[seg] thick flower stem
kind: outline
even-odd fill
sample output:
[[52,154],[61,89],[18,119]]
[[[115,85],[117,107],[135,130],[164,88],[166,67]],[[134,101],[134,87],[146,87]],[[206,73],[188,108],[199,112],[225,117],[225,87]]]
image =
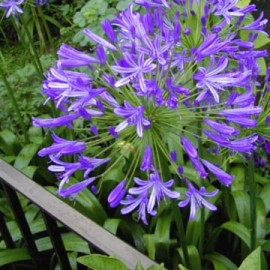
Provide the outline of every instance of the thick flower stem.
[[256,185],[254,177],[254,159],[253,154],[248,164],[248,173],[247,178],[248,176],[248,181],[250,197],[250,249],[253,250],[255,249],[256,245]]
[[23,121],[23,119],[21,114],[16,100],[11,87],[8,81],[7,80],[5,75],[0,65],[0,75],[6,87],[7,91],[7,92],[11,100],[19,121],[20,125],[21,126],[25,141],[27,143],[29,142],[29,138],[27,132],[26,127]]

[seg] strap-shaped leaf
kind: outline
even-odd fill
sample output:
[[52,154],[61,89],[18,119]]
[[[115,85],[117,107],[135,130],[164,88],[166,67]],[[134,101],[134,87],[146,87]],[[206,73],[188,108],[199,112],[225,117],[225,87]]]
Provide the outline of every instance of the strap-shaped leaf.
[[[225,267],[224,269],[231,270],[237,270],[237,266],[228,258],[221,254],[216,252],[215,252],[208,254],[204,256],[204,259],[212,262],[215,268],[215,270],[222,270],[223,268],[221,267]],[[221,268],[216,268],[216,267],[220,267]]]
[[18,248],[14,249],[8,249],[0,251],[0,266],[3,266],[8,264],[17,262],[22,261],[30,260],[31,258],[26,249],[22,248]]
[[109,257],[104,255],[96,254],[92,254],[90,255],[84,256],[77,259],[78,262],[94,270],[128,270],[129,268],[122,262],[116,258]]
[[261,247],[259,247],[256,249],[246,257],[240,266],[238,270],[245,270],[258,269],[262,269],[261,266]]
[[250,247],[250,233],[249,229],[245,226],[237,222],[233,221],[229,221],[229,222],[224,223],[221,227],[228,230],[239,237],[247,246],[248,247]]

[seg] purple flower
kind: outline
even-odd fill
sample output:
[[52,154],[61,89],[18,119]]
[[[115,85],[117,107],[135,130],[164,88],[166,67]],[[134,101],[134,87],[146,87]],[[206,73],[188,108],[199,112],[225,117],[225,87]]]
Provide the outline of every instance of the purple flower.
[[186,137],[182,136],[182,143],[184,148],[186,152],[189,156],[190,158],[197,159],[198,157],[198,153],[195,147],[194,146]]
[[[146,192],[139,195],[139,196],[135,198],[130,195],[127,195],[126,200],[122,200],[120,203],[125,206],[121,210],[121,212],[123,215],[128,214],[132,212],[138,207],[138,221],[142,220],[145,225],[149,225],[148,224],[146,216],[146,210],[148,202],[148,195]],[[156,215],[156,212],[152,212],[154,213],[149,213],[151,216]]]
[[[254,42],[258,36],[258,31],[263,31],[265,23],[262,17],[250,24],[243,26],[247,14],[256,9],[254,5],[239,9],[236,5],[237,0],[209,0],[203,1],[169,0],[135,0],[142,7],[134,12],[132,3],[111,21],[106,19],[102,24],[104,38],[100,37],[88,29],[84,30],[85,35],[97,44],[97,50],[93,53],[82,52],[65,44],[58,51],[59,59],[55,68],[50,69],[43,84],[43,94],[47,95],[47,100],[52,100],[56,108],[60,110],[60,116],[53,119],[43,119],[33,118],[33,125],[50,128],[65,126],[71,127],[77,141],[66,140],[55,136],[52,145],[41,150],[40,155],[49,155],[52,162],[48,168],[59,175],[61,194],[76,194],[87,185],[90,174],[96,167],[112,160],[108,170],[118,167],[127,173],[126,177],[128,182],[121,181],[108,196],[108,202],[111,207],[122,205],[121,213],[126,214],[136,211],[139,220],[147,224],[147,216],[155,215],[161,202],[177,199],[180,193],[172,190],[174,182],[179,186],[188,185],[187,199],[180,203],[180,208],[191,202],[191,218],[195,215],[196,208],[204,206],[216,211],[216,207],[206,201],[204,197],[214,196],[217,192],[207,193],[204,187],[198,190],[192,185],[188,169],[194,169],[205,184],[212,178],[217,179],[222,185],[229,186],[234,178],[228,173],[209,161],[215,159],[218,153],[235,153],[245,157],[250,155],[256,148],[258,136],[254,131],[257,124],[263,122],[259,116],[267,104],[260,106],[255,105],[257,89],[268,89],[270,70],[265,79],[265,86],[261,85],[258,77],[261,73],[258,59],[267,56],[267,50],[255,50]],[[78,171],[77,177],[83,173],[83,182],[66,191],[62,186]],[[160,175],[171,174],[177,178],[163,182]],[[248,38],[243,41],[239,35],[239,30],[249,32]],[[63,161],[62,155],[75,155],[76,160]],[[196,34],[192,22],[195,18],[201,25]],[[97,170],[95,177],[102,180],[103,175],[108,171]],[[123,145],[129,145],[132,150],[127,157]],[[129,168],[122,166],[123,158],[128,158]],[[97,157],[102,154],[106,159],[89,158],[93,154]],[[147,180],[141,180],[139,175],[147,175]],[[102,192],[105,185],[97,183]],[[258,164],[263,164],[265,160],[259,159]],[[125,187],[129,188],[127,197]],[[212,177],[207,179],[209,173]]]
[[203,58],[204,58],[208,56],[214,55],[226,49],[230,43],[230,40],[227,40],[221,41],[220,37],[217,34],[209,33],[210,34],[206,37],[205,38],[201,45],[197,48],[196,52],[196,56],[199,63]]
[[263,31],[268,21],[267,19],[263,19],[262,21],[262,19],[264,15],[264,14],[262,11],[260,15],[256,20],[249,24],[241,27],[242,30],[251,30],[260,32],[267,36],[268,36],[268,33],[264,31]]
[[107,19],[105,19],[101,25],[103,30],[111,41],[111,42],[116,43],[118,42],[117,37],[115,33],[109,20]]
[[70,196],[73,198],[80,192],[84,189],[96,179],[97,178],[93,177],[88,179],[87,179],[78,183],[74,184],[73,185],[69,187],[64,189],[60,189],[58,192],[59,195],[64,198]]
[[46,5],[47,4],[49,0],[36,0],[36,6],[42,5]]
[[224,16],[224,18],[228,24],[230,23],[232,16],[242,16],[245,14],[238,9],[236,7],[238,0],[218,0],[214,2],[213,7],[213,11],[215,15],[220,16]]
[[205,178],[209,175],[208,174],[205,169],[203,165],[199,159],[200,158],[190,158],[191,163],[194,168],[196,169],[199,174],[199,176],[203,179],[207,179]]
[[125,184],[126,186],[126,181],[124,180],[122,180],[110,193],[108,197],[108,202],[111,208],[113,208],[117,207],[120,203],[121,201],[124,197],[126,193]]
[[[220,74],[227,67],[229,60],[225,57],[221,57],[216,64],[214,57],[211,57],[211,64],[207,69],[203,67],[199,67],[199,72],[195,73],[193,77],[197,82],[196,87],[201,88],[209,90],[213,96],[215,101],[219,104],[220,99],[218,91],[225,91],[224,87],[233,86],[233,87],[238,86],[246,80],[250,73],[248,72],[244,73],[238,72],[230,73],[226,73]],[[216,68],[213,67],[216,66]]]
[[23,14],[23,10],[18,6],[24,3],[24,0],[4,0],[4,1],[0,3],[0,7],[2,7],[6,12],[6,18],[7,18],[11,15],[15,16],[19,13]]
[[202,208],[203,206],[212,211],[216,211],[217,207],[214,205],[210,203],[204,198],[202,197],[214,197],[218,192],[218,190],[213,191],[209,193],[207,193],[205,187],[201,187],[198,191],[189,181],[188,186],[188,190],[186,193],[186,199],[182,201],[177,205],[180,207],[186,207],[189,203],[190,205],[190,214],[189,219],[194,219],[196,212],[198,208]]
[[116,47],[107,41],[95,34],[90,30],[88,29],[84,29],[83,32],[88,38],[94,41],[100,45],[104,46],[104,47],[114,51],[117,51]]
[[126,53],[125,52],[123,61],[119,62],[119,66],[112,66],[112,70],[115,72],[126,75],[125,77],[119,80],[115,83],[115,87],[120,87],[127,84],[132,80],[137,79],[139,83],[142,92],[146,93],[147,90],[145,84],[145,80],[143,76],[144,73],[149,73],[155,69],[156,65],[152,63],[154,61],[151,59],[144,60],[144,55],[140,54],[138,58],[138,62],[134,59],[132,55],[128,53]]
[[140,169],[141,169],[141,171],[151,170],[155,169],[154,168],[152,161],[152,150],[150,145],[147,145],[145,148],[145,149],[144,153],[143,158]]
[[207,119],[203,121],[206,123],[206,124],[217,132],[221,134],[228,135],[226,136],[231,136],[231,135],[235,136],[239,134],[239,130],[234,127],[229,126],[224,124],[218,123],[218,122]]
[[99,60],[75,49],[66,44],[62,44],[60,48],[57,53],[57,54],[61,59],[57,61],[58,66],[60,66],[63,68],[70,68],[77,67],[86,66],[90,67],[92,63],[93,64],[99,63]]
[[213,173],[222,184],[226,186],[230,186],[233,180],[233,176],[232,176],[228,174],[224,171],[218,167],[212,164],[206,160],[202,159],[202,163],[206,166],[209,171]]
[[173,162],[176,162],[177,160],[177,153],[175,151],[171,151],[170,153],[170,157]]
[[248,117],[246,116],[256,115],[260,114],[262,110],[262,108],[258,106],[247,106],[249,107],[240,108],[230,109],[226,109],[219,112],[218,113],[219,115],[227,117],[233,117],[240,116],[238,117],[244,116]]
[[[101,93],[106,89],[102,89],[98,92],[90,88],[91,82],[91,78],[84,73],[51,68],[47,74],[46,79],[43,83],[43,93],[56,102],[56,107],[61,109],[65,111],[65,105],[69,105],[69,98],[77,98],[86,97],[86,95],[90,99]],[[92,95],[89,95],[90,89],[91,89]]]
[[[173,199],[178,199],[180,195],[177,191],[172,191],[169,189],[173,184],[175,180],[170,180],[166,182],[162,182],[159,175],[157,171],[150,175],[150,180],[142,180],[138,178],[134,178],[135,183],[140,187],[133,187],[128,190],[129,194],[137,196],[136,198],[129,196],[125,200],[121,201],[121,204],[128,205],[121,210],[121,214],[126,214],[132,212],[140,203],[144,202],[145,206],[143,207],[144,211],[147,210],[147,214],[154,215],[157,213],[154,209],[156,204],[159,206],[161,199],[166,199],[166,197]],[[142,215],[145,216],[145,214]]]
[[134,2],[139,5],[147,7],[163,7],[163,6],[167,8],[170,8],[170,3],[169,5],[168,1],[164,0],[135,0]]
[[116,132],[119,132],[123,130],[129,125],[133,126],[137,126],[136,127],[137,134],[140,138],[143,137],[143,127],[145,128],[149,128],[151,124],[150,120],[147,119],[143,117],[144,113],[144,106],[139,106],[134,108],[134,107],[130,105],[128,101],[125,101],[123,107],[119,107],[114,109],[114,113],[119,116],[127,118],[125,120],[118,125],[115,129]]
[[218,145],[227,148],[234,150],[234,151],[246,153],[248,154],[252,152],[252,151],[256,149],[256,147],[254,144],[257,140],[258,139],[258,135],[254,134],[251,135],[240,139],[232,140],[230,138],[220,135],[222,134],[217,134],[212,132],[208,130],[204,130],[205,135],[214,142]]
[[97,168],[97,167],[102,165],[110,160],[110,158],[101,159],[91,158],[84,156],[80,156],[78,162],[65,162],[56,157],[51,155],[50,158],[53,163],[55,163],[55,165],[51,165],[47,168],[52,172],[59,173],[62,175],[59,177],[61,181],[59,187],[59,192],[60,192],[64,184],[68,182],[70,177],[78,170],[80,170],[85,171],[83,176],[85,180],[86,179],[87,179],[90,173]]
[[71,122],[79,117],[79,115],[75,113],[76,114],[71,114],[50,119],[42,119],[33,117],[32,119],[33,121],[33,125],[39,127],[49,127],[47,128],[62,126],[64,125],[71,126]]
[[44,148],[38,152],[39,156],[43,156],[55,154],[56,159],[57,158],[60,158],[61,155],[68,155],[78,153],[80,153],[86,149],[86,146],[84,142],[72,141],[63,139],[59,137],[54,133],[53,132],[52,138],[53,136],[54,143],[50,146],[46,148]]

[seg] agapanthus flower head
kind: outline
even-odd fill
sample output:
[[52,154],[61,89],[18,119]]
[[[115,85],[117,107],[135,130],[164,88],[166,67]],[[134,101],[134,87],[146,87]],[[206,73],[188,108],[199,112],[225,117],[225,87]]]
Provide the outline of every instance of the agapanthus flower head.
[[[217,209],[204,198],[216,196],[217,191],[208,193],[188,176],[188,169],[196,174],[207,187],[212,184],[216,186],[230,186],[234,178],[225,168],[231,154],[246,158],[250,156],[256,148],[258,137],[255,128],[263,108],[255,103],[260,70],[258,60],[268,52],[254,49],[254,44],[259,32],[264,31],[265,22],[261,17],[252,24],[246,24],[243,18],[255,9],[253,5],[241,9],[237,7],[237,0],[218,0],[194,1],[136,0],[143,12],[134,11],[132,4],[110,21],[106,19],[102,24],[105,37],[101,37],[88,28],[82,32],[97,46],[96,52],[90,55],[63,43],[58,52],[59,59],[54,67],[49,70],[43,85],[43,92],[61,112],[58,117],[47,119],[32,118],[34,125],[46,128],[63,127],[72,129],[73,139],[64,139],[53,135],[54,144],[39,151],[40,155],[49,155],[51,162],[49,170],[60,175],[60,195],[66,195],[70,190],[76,192],[86,187],[88,180],[94,177],[96,182],[105,178],[109,170],[123,170],[125,180],[113,179],[119,182],[109,194],[108,202],[111,207],[121,207],[121,213],[125,215],[137,211],[138,219],[147,224],[149,216],[156,215],[161,204],[169,204],[171,200],[178,200],[180,196],[177,187],[187,186],[186,199],[178,204],[181,208],[191,204],[191,218],[193,218],[198,207],[206,206],[210,210]],[[82,184],[66,191],[64,187],[77,171],[81,171]],[[241,39],[241,31],[252,32],[246,40]],[[217,153],[226,160],[216,159]],[[269,82],[269,71],[265,82]],[[199,26],[194,30],[194,23]]]
[[0,3],[0,7],[1,7],[5,10],[6,14],[6,18],[8,18],[10,15],[17,16],[19,12],[20,13],[22,14],[23,12],[22,8],[19,6],[24,3],[24,0],[4,0],[4,1]]

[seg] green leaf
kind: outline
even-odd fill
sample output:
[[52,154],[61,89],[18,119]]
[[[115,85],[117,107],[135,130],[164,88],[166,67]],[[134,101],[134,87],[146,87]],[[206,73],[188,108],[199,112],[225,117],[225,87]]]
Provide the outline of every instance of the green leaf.
[[246,169],[244,166],[239,164],[231,169],[231,173],[234,177],[234,179],[231,186],[232,191],[239,190],[244,190],[245,181]]
[[25,145],[18,155],[13,166],[19,170],[23,169],[24,168],[29,165],[29,164],[35,155],[38,149],[39,149],[39,145],[35,144],[29,144]]
[[[237,266],[228,258],[221,254],[216,252],[214,252],[209,254],[208,254],[204,256],[204,259],[210,261],[215,265],[219,266],[220,265],[226,269],[229,270],[237,270]],[[215,268],[215,270],[221,270],[224,268]]]
[[118,168],[114,168],[110,170],[106,173],[105,174],[102,178],[102,181],[113,180],[117,182],[119,182],[125,178],[125,174],[122,171],[122,167],[116,167]]
[[[196,246],[191,245],[193,246],[187,246],[188,252],[190,263],[190,269],[202,270],[201,269],[201,260],[200,255],[196,247]],[[182,248],[178,248],[177,250],[180,256],[182,261],[184,261],[183,251]]]
[[245,270],[258,269],[262,269],[261,266],[261,247],[259,247],[256,249],[246,257],[240,266],[238,270]]
[[145,270],[140,261],[136,264],[135,270]]
[[145,241],[145,244],[147,249],[148,255],[151,259],[155,260],[156,247],[155,246],[155,235],[153,234],[144,234],[143,237]]
[[18,138],[11,131],[7,130],[4,130],[0,132],[0,150],[2,150],[6,155],[10,155],[11,156],[16,155],[19,151],[20,148]]
[[28,166],[20,170],[21,172],[31,179],[33,179],[33,177],[38,168],[37,166]]
[[248,247],[250,247],[250,234],[249,229],[245,226],[237,222],[233,221],[229,221],[225,223],[220,227],[228,230],[239,237],[247,246]]
[[127,8],[130,3],[131,5],[132,1],[133,0],[121,0],[123,1],[119,1],[116,6],[116,9],[120,11],[121,11]]
[[29,138],[30,142],[37,144],[42,144],[43,142],[43,140],[44,136],[43,138],[42,128],[38,127],[30,127],[28,131]]
[[270,210],[270,183],[268,183],[268,184],[264,186],[259,195],[259,196],[262,200],[265,206],[266,210],[266,212],[269,212]]
[[31,260],[31,258],[26,249],[22,248],[17,248],[15,249],[11,249],[1,250],[0,253],[0,266],[3,266],[8,264],[17,262],[22,261]]
[[249,207],[250,201],[249,195],[245,192],[241,190],[237,190],[232,192],[231,193],[234,199],[236,208],[240,223],[248,227],[250,226],[250,211]]
[[250,4],[251,0],[239,0],[237,4],[236,3],[236,7],[241,8],[246,6]]
[[121,219],[115,219],[109,218],[105,220],[103,227],[107,230],[111,232],[112,234],[116,235],[117,231],[118,228],[121,221]]
[[171,226],[173,215],[172,217],[172,212],[168,208],[160,214],[157,220],[155,231],[155,239],[156,253],[156,257],[161,261],[165,263],[169,263],[168,259],[170,258],[170,249],[172,245],[177,243],[176,239],[172,239],[170,238]]
[[257,198],[256,203],[256,241],[257,243],[261,243],[264,241],[266,234],[266,218],[267,214],[264,204],[262,200],[263,199]]
[[165,270],[164,265],[162,264],[158,265],[153,265],[147,268],[147,270]]
[[270,240],[268,240],[264,242],[262,246],[262,249],[265,251],[270,252]]
[[260,75],[265,76],[267,71],[267,67],[266,63],[265,58],[259,58],[256,60],[259,66],[261,71]]
[[129,270],[129,268],[122,262],[119,259],[110,257],[104,255],[97,254],[93,254],[81,257],[79,257],[76,261],[94,270]]

